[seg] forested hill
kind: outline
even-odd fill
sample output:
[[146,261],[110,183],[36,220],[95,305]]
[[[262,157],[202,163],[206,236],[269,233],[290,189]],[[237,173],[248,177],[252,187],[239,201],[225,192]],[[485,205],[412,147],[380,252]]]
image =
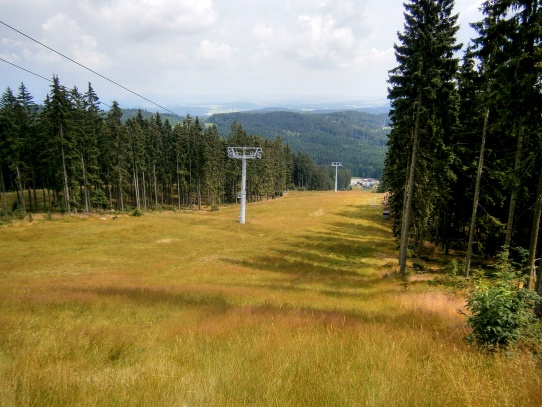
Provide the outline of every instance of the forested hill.
[[279,137],[296,152],[307,153],[318,165],[328,165],[334,161],[339,161],[356,176],[380,178],[384,165],[389,121],[388,114],[372,114],[355,111],[347,111],[322,114],[300,113],[284,111],[266,112],[251,111],[212,115],[206,122],[216,124],[220,135],[228,135],[232,122],[238,122],[248,134],[254,134],[271,139]]
[[[140,112],[143,119],[148,120],[153,116],[156,115],[156,112],[151,112],[143,109],[126,108],[122,109],[123,116],[121,120],[124,125],[130,118],[134,118]],[[176,115],[169,113],[159,113],[163,121],[167,119],[172,126],[178,123],[182,122],[183,116]]]

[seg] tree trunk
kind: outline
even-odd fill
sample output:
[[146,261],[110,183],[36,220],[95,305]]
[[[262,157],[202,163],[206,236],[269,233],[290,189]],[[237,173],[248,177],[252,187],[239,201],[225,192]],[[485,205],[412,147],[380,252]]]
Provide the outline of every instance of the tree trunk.
[[16,167],[17,179],[17,191],[19,199],[23,213],[26,213],[26,207],[24,197],[24,193],[20,172],[19,166],[18,163]]
[[481,178],[483,169],[484,158],[484,154],[487,131],[488,120],[489,116],[489,109],[486,109],[484,120],[478,167],[475,189],[471,222],[469,230],[469,236],[467,254],[465,262],[465,277],[469,277],[471,259],[472,257],[472,250],[476,220],[478,203],[480,191]]
[[144,209],[146,212],[147,208],[147,199],[146,192],[145,175],[145,171],[142,171],[142,188],[143,199]]
[[110,208],[111,210],[113,207],[112,198],[112,194],[110,176],[110,171],[108,167],[107,172],[107,191],[109,200]]
[[83,192],[84,192],[83,196],[85,203],[85,205],[86,213],[90,213],[90,203],[88,187],[87,181],[85,164],[83,154],[81,153],[80,155],[82,167],[83,183]]
[[32,192],[31,189],[30,185],[28,185],[27,188],[28,193],[29,209],[30,212],[35,212],[35,208],[33,208]]
[[140,203],[139,184],[138,180],[137,171],[135,165],[134,166],[133,176],[134,190],[134,196],[136,204],[136,207],[139,211],[140,209]]
[[155,203],[155,207],[158,208],[158,194],[157,183],[156,168],[156,164],[153,164],[153,175],[154,185]]
[[67,210],[69,215],[71,215],[70,196],[69,194],[68,181],[66,166],[65,161],[65,155],[63,139],[63,129],[62,124],[60,128],[61,138],[61,153],[62,161],[63,183],[65,207]]
[[[410,173],[411,157],[412,156],[408,156],[407,159],[407,165],[405,173],[405,181],[404,192],[402,210],[401,215],[401,219],[406,212],[407,202],[408,193],[407,195]],[[411,134],[411,139],[413,139],[413,135],[414,129]]]
[[5,186],[2,169],[0,167],[0,176],[2,187],[2,198],[4,210],[7,211],[7,202],[5,192]]
[[35,178],[35,172],[33,167],[32,170],[32,181],[33,193],[34,205],[34,209],[37,213],[38,211],[38,202]]
[[413,199],[414,189],[415,173],[418,144],[418,136],[421,111],[422,93],[422,87],[419,86],[416,104],[416,115],[414,127],[412,153],[410,163],[410,170],[408,182],[408,189],[404,189],[407,194],[405,209],[402,218],[399,264],[399,271],[402,278],[406,279],[406,264],[408,245],[408,240],[411,217],[411,211]]
[[46,186],[42,185],[42,189],[43,201],[44,211],[48,211],[49,209],[49,205],[48,205],[45,191],[45,187]]
[[197,191],[197,198],[198,210],[201,210],[202,201],[201,192],[201,180],[198,176]]
[[[504,250],[509,250],[511,242],[513,225],[514,219],[515,208],[517,200],[517,188],[513,184],[511,193],[509,211],[507,223],[505,241],[504,245],[506,249]],[[521,166],[521,161],[523,138],[523,126],[521,126],[519,131],[517,148],[515,157],[514,172],[514,178],[519,177],[519,170]]]
[[180,183],[179,164],[179,158],[177,153],[176,160],[176,170],[177,168],[176,174],[177,186],[178,204],[178,208],[180,211],[181,207],[181,198]]
[[[528,288],[534,290],[536,286],[536,280],[537,278],[535,262],[536,252],[538,244],[538,237],[540,225],[542,206],[542,170],[540,170],[537,192],[532,225],[530,241],[529,248],[529,262],[530,274]],[[539,260],[539,269],[540,267],[540,258]]]

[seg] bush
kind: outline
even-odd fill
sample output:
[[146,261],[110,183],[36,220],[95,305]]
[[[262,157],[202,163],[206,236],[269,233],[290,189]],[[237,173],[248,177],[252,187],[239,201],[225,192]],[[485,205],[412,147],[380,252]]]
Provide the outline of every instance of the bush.
[[446,266],[444,270],[445,270],[446,275],[453,278],[464,274],[464,263],[455,259],[452,259]]
[[467,321],[473,330],[469,339],[482,347],[492,348],[508,346],[517,342],[522,336],[525,329],[534,321],[533,308],[538,296],[534,291],[522,289],[509,283],[500,282],[492,286],[478,286],[470,293],[467,303],[467,308],[472,312]]
[[492,350],[516,344],[519,340],[524,339],[535,321],[533,310],[535,303],[541,299],[535,291],[522,289],[521,277],[508,262],[508,253],[504,252],[500,256],[497,266],[498,272],[494,281],[482,278],[479,283],[469,294],[467,298],[467,308],[471,312],[466,321],[472,329],[472,333],[466,338],[481,347]]
[[2,209],[0,209],[0,225],[7,224],[11,222],[12,218],[12,214],[10,211],[6,211]]
[[143,214],[140,210],[136,208],[131,214],[131,216],[135,216],[138,217],[143,216]]
[[20,220],[24,219],[26,215],[24,210],[23,209],[19,207],[13,211],[13,215],[18,219]]

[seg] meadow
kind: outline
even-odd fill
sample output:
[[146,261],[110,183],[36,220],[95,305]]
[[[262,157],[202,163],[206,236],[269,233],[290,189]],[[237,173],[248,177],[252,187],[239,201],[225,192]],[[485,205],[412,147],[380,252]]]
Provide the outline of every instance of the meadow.
[[152,212],[140,217],[106,214],[66,216],[54,215],[52,220],[40,219],[16,221],[0,227],[0,406],[435,406],[540,406],[542,368],[528,355],[520,353],[484,355],[463,340],[469,329],[459,311],[465,306],[462,297],[422,279],[411,282],[406,291],[397,279],[385,277],[396,267],[397,249],[388,222],[382,219],[382,195],[359,191],[336,192],[290,192],[280,199],[247,204],[247,224],[238,224],[238,206],[222,207],[219,212],[203,211]]

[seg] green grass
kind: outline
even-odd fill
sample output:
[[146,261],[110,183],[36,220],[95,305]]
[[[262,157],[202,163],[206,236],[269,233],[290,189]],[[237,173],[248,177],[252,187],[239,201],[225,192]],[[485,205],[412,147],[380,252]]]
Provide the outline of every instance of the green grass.
[[53,220],[16,221],[0,227],[0,406],[416,406],[539,406],[541,368],[527,355],[483,356],[463,342],[468,328],[458,311],[464,301],[419,281],[404,292],[397,280],[382,278],[395,264],[395,243],[389,234],[389,223],[381,220],[381,195],[352,191],[333,193],[292,192],[280,199],[247,205],[247,225],[238,224],[238,206],[229,206],[217,212],[150,213],[140,217],[103,215],[62,217],[54,214]]

